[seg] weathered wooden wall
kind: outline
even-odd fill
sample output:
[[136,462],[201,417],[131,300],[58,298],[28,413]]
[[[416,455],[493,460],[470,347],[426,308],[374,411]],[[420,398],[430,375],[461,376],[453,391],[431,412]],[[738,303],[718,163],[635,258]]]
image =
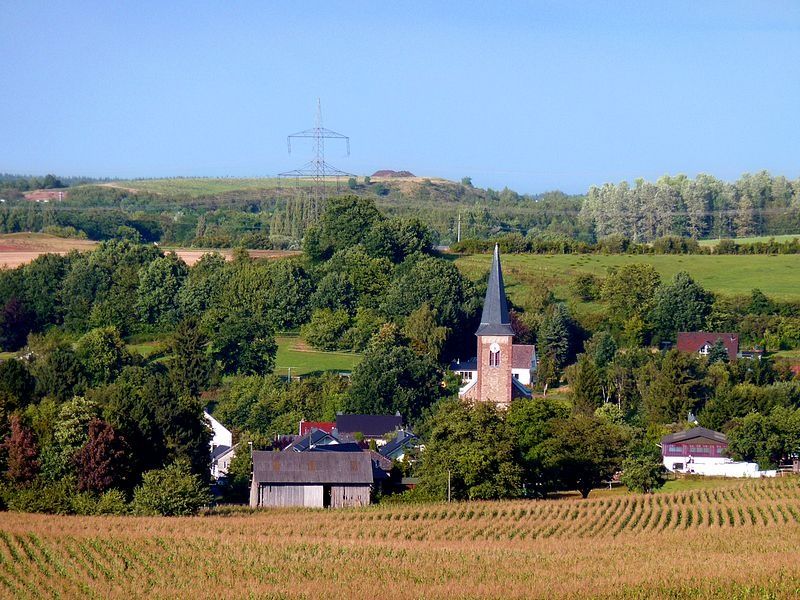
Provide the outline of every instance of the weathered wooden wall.
[[365,506],[370,504],[370,486],[362,485],[355,485],[351,486],[331,486],[331,507],[335,508],[361,506]]

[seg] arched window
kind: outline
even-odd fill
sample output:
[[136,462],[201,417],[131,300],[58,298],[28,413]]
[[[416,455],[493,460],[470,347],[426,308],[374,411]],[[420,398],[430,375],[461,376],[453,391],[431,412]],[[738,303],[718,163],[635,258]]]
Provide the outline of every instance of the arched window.
[[489,367],[496,367],[500,366],[500,346],[496,343],[492,343],[489,349]]

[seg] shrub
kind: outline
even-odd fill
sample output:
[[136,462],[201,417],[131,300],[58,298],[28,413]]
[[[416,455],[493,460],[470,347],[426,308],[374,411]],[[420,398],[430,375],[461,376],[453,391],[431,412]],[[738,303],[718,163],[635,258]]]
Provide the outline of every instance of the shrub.
[[180,460],[164,468],[148,471],[143,476],[142,484],[134,490],[133,510],[138,514],[149,515],[180,516],[196,514],[202,507],[211,501],[210,492],[197,475],[191,473],[188,462]]
[[29,486],[6,491],[5,501],[9,510],[20,512],[59,514],[73,514],[73,501],[75,493],[75,481],[69,477],[54,483],[48,483],[38,480]]
[[124,493],[116,489],[111,489],[100,495],[90,492],[76,493],[72,499],[72,512],[79,515],[123,515],[131,513],[131,508],[126,499]]

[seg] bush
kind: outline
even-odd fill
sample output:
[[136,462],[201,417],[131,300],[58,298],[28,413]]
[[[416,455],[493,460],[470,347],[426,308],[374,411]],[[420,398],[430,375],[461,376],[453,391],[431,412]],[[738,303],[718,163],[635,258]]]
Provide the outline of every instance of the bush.
[[180,460],[162,469],[152,470],[144,473],[142,484],[135,489],[134,494],[133,507],[136,514],[149,515],[176,516],[194,515],[205,505],[211,501],[210,492],[197,475],[191,473],[188,462]]
[[54,483],[48,483],[38,480],[29,486],[13,489],[6,488],[4,500],[9,510],[21,512],[60,514],[70,514],[74,513],[73,504],[76,486],[74,479],[66,478]]
[[90,492],[77,493],[72,500],[72,506],[74,514],[83,515],[122,515],[129,514],[131,510],[130,506],[127,502],[124,493],[116,489],[111,489],[100,495]]

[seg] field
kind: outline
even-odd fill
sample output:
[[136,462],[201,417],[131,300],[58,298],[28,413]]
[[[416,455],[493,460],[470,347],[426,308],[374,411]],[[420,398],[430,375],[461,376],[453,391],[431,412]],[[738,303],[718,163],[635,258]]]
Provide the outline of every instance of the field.
[[[32,261],[42,254],[49,253],[65,254],[72,250],[87,251],[94,249],[98,243],[93,241],[70,238],[62,238],[46,234],[36,233],[15,233],[13,234],[0,234],[0,267],[15,268]],[[204,254],[211,252],[219,252],[225,256],[227,260],[231,260],[234,252],[229,249],[192,249],[164,247],[164,251],[173,251],[179,256],[190,266],[194,265]],[[250,255],[254,258],[280,258],[299,254],[299,251],[267,250],[249,250]]]
[[[790,241],[794,239],[800,238],[800,235],[796,234],[785,234],[787,235],[764,236],[758,236],[735,238],[735,242],[742,244],[746,243],[767,242],[773,239],[778,242],[783,242]],[[705,239],[698,242],[702,246],[714,246],[719,243],[719,239]]]
[[291,377],[312,373],[328,371],[337,372],[351,372],[361,359],[361,355],[349,352],[327,352],[316,350],[307,345],[301,338],[293,336],[278,336],[276,340],[278,344],[278,349],[276,357],[276,366],[274,372],[279,375],[288,375],[291,367]]
[[[176,178],[129,180],[123,180],[102,184],[102,186],[121,188],[137,192],[146,192],[167,195],[186,195],[192,197],[208,196],[212,195],[238,191],[274,189],[280,185],[289,186],[296,186],[295,179],[288,179],[280,181],[276,178],[264,178]],[[300,180],[300,185],[312,185],[308,180]],[[340,180],[340,184],[347,184],[346,179]]]
[[800,486],[796,477],[669,494],[629,495],[593,499],[384,506],[336,511],[285,509],[257,512],[232,512],[189,518],[73,517],[1,513],[0,518],[0,596],[27,598],[91,597],[98,598],[245,598],[395,597],[412,598],[780,598],[800,595]]
[[[531,294],[538,290],[550,289],[561,299],[568,298],[567,284],[577,273],[585,272],[604,277],[610,268],[635,263],[647,263],[653,265],[666,282],[678,271],[687,271],[699,283],[711,291],[724,295],[748,295],[753,288],[758,288],[771,297],[782,300],[800,300],[800,273],[797,256],[791,255],[539,255],[507,254],[502,257],[503,269],[507,292],[512,302],[524,307],[528,305]],[[485,277],[489,269],[491,258],[489,254],[461,256],[455,262],[467,276],[474,280]],[[584,305],[583,311],[592,307]]]

